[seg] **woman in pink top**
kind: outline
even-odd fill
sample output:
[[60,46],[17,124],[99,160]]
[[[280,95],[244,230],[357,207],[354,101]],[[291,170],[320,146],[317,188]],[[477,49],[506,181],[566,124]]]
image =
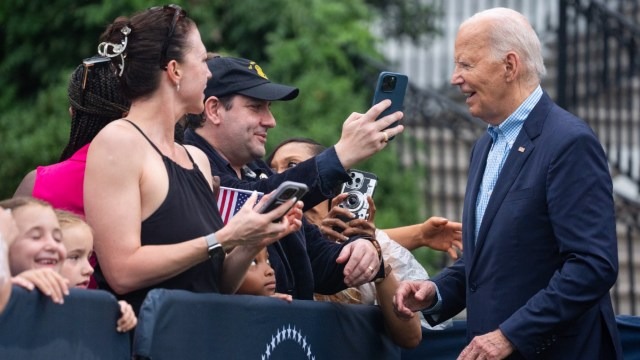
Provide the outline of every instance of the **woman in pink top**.
[[84,174],[87,152],[90,144],[86,144],[68,159],[55,164],[44,166],[39,166],[35,171],[30,173],[34,177],[33,189],[31,194],[33,197],[45,200],[51,204],[56,208],[66,210],[84,217],[83,196],[83,190]]
[[[69,211],[84,218],[83,191],[84,176],[87,154],[90,143],[100,130],[109,123],[126,115],[130,105],[120,91],[118,80],[113,69],[109,58],[96,56],[84,60],[71,75],[68,90],[70,105],[71,124],[69,141],[62,153],[58,163],[45,166],[40,166],[27,174],[18,187],[14,196],[31,196],[45,201],[55,208]],[[96,284],[92,276],[89,288],[97,288]],[[94,255],[90,260],[92,267],[96,264]]]
[[84,171],[89,144],[101,129],[113,120],[123,117],[128,111],[130,104],[121,93],[116,75],[108,58],[96,56],[85,60],[72,73],[68,88],[68,94],[70,103],[71,125],[69,141],[61,155],[59,163],[46,166],[40,166],[26,175],[13,196],[32,196],[46,201],[54,207],[72,212],[84,217],[83,194]]

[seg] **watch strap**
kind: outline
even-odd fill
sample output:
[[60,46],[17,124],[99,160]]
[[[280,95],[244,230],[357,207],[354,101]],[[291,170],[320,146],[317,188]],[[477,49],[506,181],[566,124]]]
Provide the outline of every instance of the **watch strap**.
[[209,255],[209,257],[211,257],[213,252],[218,251],[217,248],[221,251],[223,250],[222,248],[222,244],[219,243],[216,238],[215,233],[213,233],[206,235],[205,238],[207,246],[207,251]]

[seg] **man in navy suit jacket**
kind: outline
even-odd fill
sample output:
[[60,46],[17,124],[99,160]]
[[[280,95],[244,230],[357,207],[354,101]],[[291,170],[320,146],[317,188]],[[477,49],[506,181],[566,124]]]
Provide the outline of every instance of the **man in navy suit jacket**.
[[463,215],[463,257],[430,281],[402,283],[395,296],[396,312],[403,317],[421,309],[430,323],[436,324],[454,316],[466,308],[469,344],[458,359],[622,359],[622,353],[608,290],[617,279],[618,264],[612,184],[605,155],[595,135],[586,123],[557,106],[540,87],[540,79],[545,72],[539,39],[524,15],[510,9],[496,8],[477,13],[461,25],[455,43],[455,69],[451,81],[467,96],[466,101],[472,115],[489,124],[488,133],[479,139],[472,151]]

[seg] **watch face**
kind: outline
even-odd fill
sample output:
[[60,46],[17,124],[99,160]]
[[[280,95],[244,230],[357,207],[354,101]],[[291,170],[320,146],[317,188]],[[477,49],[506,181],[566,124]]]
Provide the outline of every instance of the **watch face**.
[[219,261],[222,262],[226,256],[226,255],[221,245],[218,244],[218,246],[215,246],[209,250],[209,256],[211,260],[215,262]]

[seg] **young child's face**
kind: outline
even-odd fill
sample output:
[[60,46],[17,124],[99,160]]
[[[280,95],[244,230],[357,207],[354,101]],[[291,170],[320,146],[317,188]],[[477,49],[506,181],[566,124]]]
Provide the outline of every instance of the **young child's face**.
[[29,204],[14,209],[12,213],[18,228],[18,235],[9,249],[10,268],[11,274],[16,275],[27,270],[39,268],[51,268],[57,272],[59,272],[66,256],[66,250],[62,242],[62,233],[57,218],[53,209],[49,207],[38,204]]
[[69,285],[75,287],[88,288],[90,277],[94,271],[89,261],[92,252],[93,244],[93,236],[90,227],[84,223],[74,223],[72,224],[67,224],[62,227],[63,237],[63,241],[67,251],[67,255],[61,271],[61,275],[69,280]]
[[261,295],[268,296],[275,294],[276,287],[275,274],[273,269],[270,265],[268,259],[268,254],[266,248],[258,254],[250,266],[245,277],[244,281],[237,292],[239,294]]

